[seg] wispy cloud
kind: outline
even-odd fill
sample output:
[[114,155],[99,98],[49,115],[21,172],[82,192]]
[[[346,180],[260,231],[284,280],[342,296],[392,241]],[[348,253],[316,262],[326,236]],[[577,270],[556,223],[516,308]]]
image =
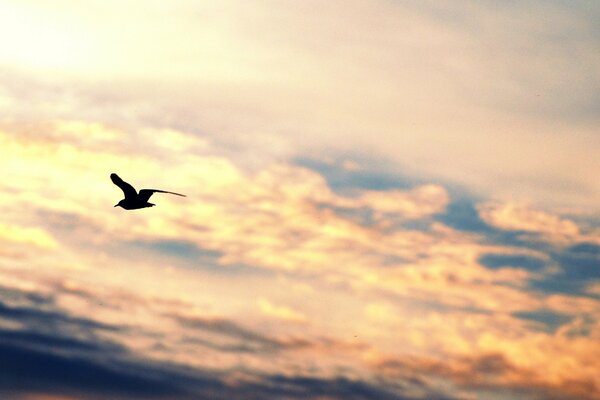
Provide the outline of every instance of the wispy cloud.
[[[591,208],[598,203],[598,185],[589,171],[598,169],[594,131],[598,88],[596,6],[580,1],[566,8],[558,3],[529,2],[504,5],[435,2],[421,4],[353,1],[293,6],[261,1],[246,2],[226,1],[213,5],[181,1],[169,6],[153,5],[136,12],[121,12],[137,5],[106,2],[85,8],[65,3],[52,9],[38,3],[7,2],[3,7],[4,45],[0,58],[8,69],[3,82],[7,116],[85,119],[119,125],[168,127],[209,136],[222,147],[253,149],[242,154],[251,163],[267,158],[353,152],[374,153],[390,161],[396,171],[465,183],[489,195],[509,198],[526,196],[553,206],[584,205]],[[32,21],[26,31],[13,21]]]

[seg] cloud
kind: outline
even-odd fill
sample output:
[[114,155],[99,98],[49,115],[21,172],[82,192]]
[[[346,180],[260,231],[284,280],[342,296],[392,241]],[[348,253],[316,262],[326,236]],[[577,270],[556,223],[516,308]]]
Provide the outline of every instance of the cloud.
[[[322,6],[277,4],[261,1],[224,1],[216,5],[178,1],[123,14],[121,10],[136,8],[135,3],[106,2],[87,7],[64,3],[52,9],[41,3],[5,2],[2,11],[3,43],[0,58],[4,67],[2,103],[7,104],[5,115],[29,120],[39,118],[87,119],[127,127],[153,126],[192,132],[228,149],[250,164],[310,155],[329,157],[353,153],[387,160],[395,172],[427,179],[445,180],[469,186],[472,190],[503,198],[533,198],[545,206],[574,205],[595,209],[599,191],[591,170],[598,169],[594,129],[598,114],[597,39],[595,20],[599,9],[594,3],[578,2],[567,7],[559,3],[511,3],[507,5],[433,3],[337,2]],[[30,21],[27,31],[13,21]]]
[[27,227],[13,226],[4,224],[0,224],[0,240],[1,240],[18,244],[26,244],[33,245],[42,249],[55,249],[58,245],[57,243],[49,234],[38,227]]
[[[13,396],[29,393],[46,393],[70,395],[82,395],[91,398],[102,395],[113,395],[123,399],[127,396],[153,396],[160,397],[167,393],[171,394],[180,392],[166,380],[162,381],[151,376],[148,372],[134,372],[123,365],[119,366],[120,360],[128,356],[126,348],[116,343],[101,338],[101,333],[120,331],[121,327],[107,325],[91,319],[71,316],[55,305],[52,298],[34,297],[35,295],[13,289],[2,289],[0,308],[0,321],[4,324],[8,321],[15,321],[18,328],[10,329],[1,328],[2,345],[0,347],[0,357],[2,364],[11,366],[0,371],[0,393]],[[19,306],[6,304],[8,302],[30,304]]]
[[[526,382],[529,371],[548,370],[547,376],[536,376],[531,387],[547,389],[567,385],[567,375],[581,384],[594,381],[594,346],[598,330],[597,300],[589,292],[597,250],[594,230],[562,214],[514,206],[504,215],[503,203],[481,202],[463,193],[464,201],[442,183],[411,182],[389,174],[369,188],[361,179],[378,173],[363,166],[356,181],[332,187],[326,173],[315,167],[280,161],[248,168],[219,148],[189,133],[172,131],[173,142],[154,142],[155,129],[140,129],[132,133],[100,124],[57,120],[49,124],[7,124],[0,135],[0,156],[16,177],[0,184],[14,195],[0,200],[7,213],[1,225],[40,229],[57,243],[51,257],[0,257],[0,276],[7,287],[28,290],[34,297],[16,295],[1,308],[3,326],[14,330],[3,335],[12,346],[62,357],[66,354],[96,363],[97,348],[122,349],[120,362],[148,365],[151,370],[188,368],[217,375],[215,392],[238,395],[229,385],[275,396],[343,396],[348,388],[365,391],[364,398],[381,395],[410,398],[455,397],[462,392],[473,396],[507,387],[528,394]],[[190,200],[172,207],[167,197],[153,213],[116,213],[110,206],[122,195],[106,176],[115,169],[127,171],[138,187],[153,185],[187,193]],[[443,365],[420,369],[416,377],[405,373],[403,382],[379,381],[368,359],[387,353],[402,359],[406,353],[418,353]],[[477,367],[483,370],[479,385],[467,385],[457,376]],[[185,380],[185,384],[171,388],[196,395],[205,389]],[[289,380],[290,392],[278,386],[272,392],[266,389],[284,375]],[[558,289],[532,290],[542,284],[561,285]],[[78,129],[94,132],[88,139],[75,135]],[[26,243],[19,245],[35,251],[36,245]],[[148,145],[136,147],[136,139]]]
[[89,398],[104,396],[110,396],[142,398],[162,398],[168,395],[182,395],[186,393],[169,382],[137,375],[136,373],[116,371],[99,363],[91,362],[86,360],[23,348],[2,344],[0,348],[0,357],[4,364],[12,366],[2,372],[2,379],[5,383],[0,389],[5,395],[12,395],[22,393],[41,392],[89,396]]
[[448,194],[444,188],[436,185],[422,185],[408,192],[397,191],[366,191],[362,193],[357,201],[359,205],[373,209],[378,213],[385,213],[398,214],[404,218],[413,219],[420,219],[431,215],[443,211],[448,201]]
[[546,381],[543,372],[531,369],[523,369],[513,364],[500,354],[494,353],[489,353],[481,355],[466,357],[448,362],[436,360],[412,358],[398,359],[390,358],[377,361],[374,366],[382,373],[391,377],[404,377],[413,375],[413,379],[417,379],[421,374],[438,376],[443,379],[447,379],[464,389],[480,389],[489,396],[509,394],[534,399],[568,399],[574,396],[584,399],[592,399],[597,395],[598,389],[592,379],[574,379],[566,377],[559,381]]
[[[28,400],[42,396],[90,399],[180,398],[275,399],[596,398],[599,388],[598,233],[593,215],[600,203],[598,143],[598,5],[591,2],[506,2],[502,3],[313,1],[288,3],[266,0],[154,3],[142,8],[134,1],[52,2],[7,0],[0,4],[0,158],[5,177],[0,183],[0,364],[15,367],[0,369],[0,396]],[[182,203],[165,196],[151,212],[131,213],[111,208],[123,193],[107,179],[112,171],[139,187],[159,187],[189,195]]]
[[268,349],[277,349],[281,343],[276,340],[244,328],[229,320],[217,317],[180,317],[175,317],[178,322],[186,327],[211,332],[216,332],[222,335],[236,339],[246,343],[253,343],[261,347]]
[[[0,349],[0,361],[12,367],[0,370],[0,393],[11,398],[34,398],[38,394],[89,399],[111,398],[120,399],[171,398],[175,396],[183,399],[203,397],[227,399],[260,398],[269,399],[329,396],[335,398],[365,399],[370,398],[395,399],[409,399],[400,393],[378,388],[373,383],[343,378],[324,379],[307,376],[264,375],[248,373],[235,378],[235,371],[230,371],[231,375],[187,368],[173,363],[164,363],[140,358],[113,342],[90,337],[78,339],[60,334],[61,329],[42,334],[22,329],[10,331],[0,328],[0,335],[3,339]],[[222,330],[229,334],[255,340],[257,337],[231,323],[214,322],[200,325],[204,328]],[[37,311],[37,315],[60,326],[66,322],[79,324],[86,330],[92,325],[83,320],[70,320],[59,312],[45,312]],[[10,297],[28,297],[24,293],[12,290]],[[2,318],[20,316],[21,313],[3,313]],[[194,327],[199,328],[199,320],[194,320]]]
[[484,221],[493,226],[502,229],[537,233],[559,238],[563,238],[575,237],[580,233],[578,227],[574,222],[540,210],[536,210],[525,204],[506,203],[502,204],[496,204],[488,203],[481,206],[479,212]]
[[284,306],[279,306],[275,305],[265,298],[260,298],[258,301],[258,305],[262,313],[268,316],[270,316],[284,320],[295,322],[305,322],[307,318],[303,314],[288,307]]

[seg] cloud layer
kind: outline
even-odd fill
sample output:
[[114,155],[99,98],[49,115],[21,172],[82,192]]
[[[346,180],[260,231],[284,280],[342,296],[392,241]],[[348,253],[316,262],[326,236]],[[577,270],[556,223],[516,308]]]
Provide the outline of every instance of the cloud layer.
[[[0,4],[0,161],[4,175],[0,187],[0,396],[17,400],[133,399],[592,399],[600,397],[600,241],[598,168],[598,7],[588,2],[526,2],[501,4],[460,2],[306,1],[287,4],[270,0],[154,3],[91,1],[83,5],[64,0],[49,5],[35,0]],[[155,194],[153,209],[130,212],[112,207],[123,195],[109,180],[112,171],[140,189],[156,187],[186,194],[187,198]]]
[[393,170],[424,178],[466,184],[481,194],[506,199],[526,197],[548,206],[582,206],[598,210],[600,188],[592,171],[599,169],[597,157],[598,75],[598,6],[580,0],[567,7],[559,2],[531,2],[499,5],[462,2],[395,2],[333,1],[326,5],[309,0],[293,6],[262,0],[243,2],[231,0],[215,3],[181,1],[167,5],[153,4],[141,9],[136,2],[93,2],[84,6],[65,1],[50,8],[42,2],[6,2],[2,7],[1,97],[7,115],[60,117],[126,125],[162,126],[205,135],[225,147],[253,149],[234,156],[254,164],[266,158],[312,155],[322,157],[359,152],[388,160]]
[[[11,179],[2,182],[4,218],[2,225],[2,274],[5,287],[2,312],[2,334],[7,338],[3,358],[22,360],[19,369],[4,372],[7,393],[23,396],[37,392],[94,398],[109,395],[125,398],[210,395],[234,398],[249,390],[259,398],[330,396],[336,398],[447,398],[509,391],[533,398],[540,393],[562,398],[592,398],[597,395],[597,366],[600,309],[597,291],[598,231],[532,206],[483,202],[472,206],[473,214],[465,216],[447,189],[436,183],[405,188],[333,190],[320,171],[291,163],[275,163],[256,170],[244,170],[204,139],[178,131],[139,130],[134,136],[148,145],[136,150],[128,132],[93,123],[57,121],[20,128],[16,123],[6,124],[0,134],[2,163],[11,169]],[[157,196],[153,213],[117,211],[110,206],[123,195],[110,181],[106,171],[117,171],[139,187],[154,185],[187,193],[186,199]],[[79,385],[32,367],[36,364],[59,364],[82,373]],[[360,175],[360,171],[335,162],[329,167]]]

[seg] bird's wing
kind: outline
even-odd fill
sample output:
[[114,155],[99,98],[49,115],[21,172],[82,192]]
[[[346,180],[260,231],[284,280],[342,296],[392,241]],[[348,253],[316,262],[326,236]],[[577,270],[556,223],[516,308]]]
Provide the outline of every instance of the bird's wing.
[[113,183],[119,187],[124,193],[126,199],[129,198],[135,198],[137,197],[137,193],[133,186],[126,182],[121,179],[117,174],[113,173],[110,176],[110,177]]
[[151,196],[156,192],[161,193],[165,193],[172,194],[184,197],[186,197],[185,195],[173,192],[161,190],[153,189],[140,189],[138,197],[140,201],[148,201]]

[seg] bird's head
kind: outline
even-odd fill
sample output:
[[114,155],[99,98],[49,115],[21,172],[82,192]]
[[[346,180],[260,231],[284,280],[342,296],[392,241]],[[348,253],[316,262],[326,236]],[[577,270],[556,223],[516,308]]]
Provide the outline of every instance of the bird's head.
[[123,204],[124,200],[121,200],[120,202],[115,205],[114,206],[114,207],[118,207],[119,206],[123,207]]

